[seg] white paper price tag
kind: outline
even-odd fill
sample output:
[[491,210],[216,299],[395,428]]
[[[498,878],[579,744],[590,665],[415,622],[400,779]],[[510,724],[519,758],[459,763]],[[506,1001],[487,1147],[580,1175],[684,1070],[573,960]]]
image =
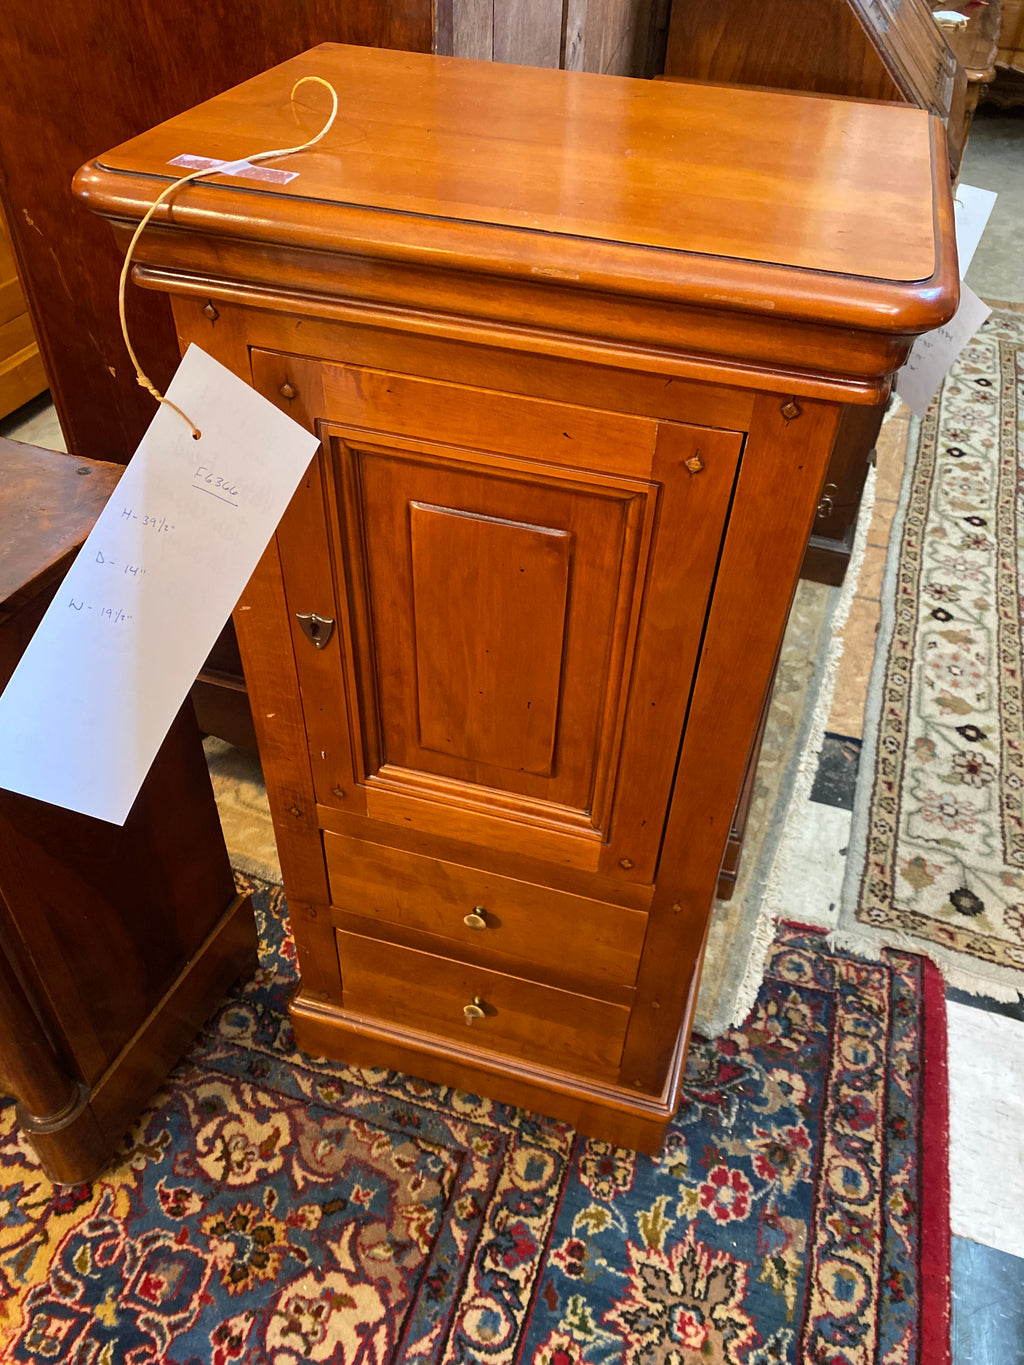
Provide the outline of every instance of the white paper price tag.
[[[919,337],[895,380],[895,390],[917,416],[924,417],[932,400],[961,351],[992,311],[968,286],[961,284],[960,304],[954,317],[942,327]],[[962,184],[957,187],[954,199],[955,229],[961,282],[966,273],[988,221],[997,196],[994,192]]]
[[986,227],[997,197],[997,192],[963,184],[957,186],[954,198],[955,231],[961,280],[966,276],[975,252]]
[[943,326],[919,337],[912,348],[909,357],[896,376],[895,390],[917,416],[924,418],[931,401],[957,357],[992,310],[962,283],[960,303],[955,316]]
[[317,448],[318,440],[200,349],[191,346],[166,393],[197,424],[203,436],[197,441],[180,417],[162,405],[69,572],[0,699],[0,787],[122,825],[172,721],[256,565]]

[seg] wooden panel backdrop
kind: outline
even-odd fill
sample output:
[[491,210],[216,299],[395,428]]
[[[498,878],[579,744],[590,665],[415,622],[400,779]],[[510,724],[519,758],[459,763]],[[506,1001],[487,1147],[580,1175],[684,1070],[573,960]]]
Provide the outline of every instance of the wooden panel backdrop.
[[[70,450],[79,455],[123,463],[130,457],[154,412],[152,399],[137,387],[126,357],[117,320],[116,283],[121,261],[108,229],[70,196],[71,177],[84,160],[323,40],[427,51],[432,41],[430,0],[310,0],[298,6],[285,0],[192,0],[170,6],[157,0],[51,0],[43,4],[11,0],[0,11],[0,189],[58,415]],[[166,298],[134,290],[130,312],[139,356],[157,386],[165,385],[179,358]]]
[[629,76],[649,76],[660,68],[659,52],[663,54],[669,0],[500,0],[438,0],[436,11],[436,50],[462,57]]

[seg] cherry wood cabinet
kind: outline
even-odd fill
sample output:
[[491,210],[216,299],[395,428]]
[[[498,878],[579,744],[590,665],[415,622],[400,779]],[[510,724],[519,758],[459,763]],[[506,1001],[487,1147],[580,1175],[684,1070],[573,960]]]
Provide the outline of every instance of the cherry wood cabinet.
[[184,189],[139,241],[136,282],[171,294],[181,344],[199,343],[321,438],[321,447],[235,613],[303,976],[291,1012],[301,1046],[360,1064],[389,1066],[563,1117],[616,1143],[655,1149],[676,1103],[714,889],[728,830],[844,405],[877,406],[916,334],[949,316],[958,290],[943,127],[921,110],[323,46],[104,155],[78,172],[77,192],[125,238],[181,149],[229,160],[315,132],[328,105],[322,90],[288,103],[296,78],[318,73],[344,93],[338,122],[320,146],[288,163],[299,176],[283,187],[222,177]]

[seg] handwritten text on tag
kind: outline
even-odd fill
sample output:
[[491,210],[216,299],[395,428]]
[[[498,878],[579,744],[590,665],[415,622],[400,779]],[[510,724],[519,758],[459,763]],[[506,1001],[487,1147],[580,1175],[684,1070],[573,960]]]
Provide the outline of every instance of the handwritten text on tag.
[[0,701],[0,787],[122,825],[168,729],[242,591],[318,446],[315,438],[199,348],[191,346],[167,393],[202,431],[197,442],[180,415],[161,407],[37,630]]

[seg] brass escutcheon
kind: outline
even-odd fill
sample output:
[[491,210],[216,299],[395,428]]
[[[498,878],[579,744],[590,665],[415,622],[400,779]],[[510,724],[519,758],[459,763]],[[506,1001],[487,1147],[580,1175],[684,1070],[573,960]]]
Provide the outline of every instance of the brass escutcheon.
[[322,617],[317,613],[296,613],[296,617],[305,636],[318,650],[324,648],[331,638],[335,623],[333,618]]
[[685,462],[685,467],[691,476],[702,471],[705,467],[699,451],[697,451],[692,457]]

